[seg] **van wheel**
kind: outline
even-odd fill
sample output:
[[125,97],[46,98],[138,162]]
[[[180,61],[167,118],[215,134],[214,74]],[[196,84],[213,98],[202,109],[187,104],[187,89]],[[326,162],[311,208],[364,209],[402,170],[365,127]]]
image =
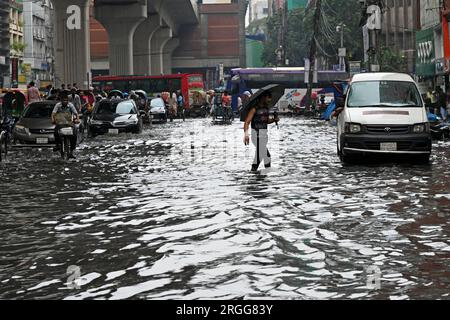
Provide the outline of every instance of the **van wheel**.
[[416,158],[416,162],[419,164],[424,165],[428,165],[430,162],[430,155],[428,154],[426,155],[421,155]]

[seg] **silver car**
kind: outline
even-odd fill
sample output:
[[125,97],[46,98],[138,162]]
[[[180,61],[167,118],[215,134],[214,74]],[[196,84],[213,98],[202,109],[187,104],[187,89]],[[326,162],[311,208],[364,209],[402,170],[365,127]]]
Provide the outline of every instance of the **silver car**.
[[168,117],[167,116],[167,111],[165,103],[163,99],[161,98],[156,98],[151,100],[150,105],[150,115],[152,116],[152,120],[154,121],[167,122]]
[[[21,117],[13,129],[13,140],[21,145],[28,145],[34,147],[42,147],[54,145],[55,143],[54,131],[55,127],[52,123],[51,118],[51,114],[57,102],[58,101],[43,101],[29,104],[24,111]],[[75,131],[78,137],[76,141],[80,142],[82,138],[79,132],[79,126],[75,125]]]

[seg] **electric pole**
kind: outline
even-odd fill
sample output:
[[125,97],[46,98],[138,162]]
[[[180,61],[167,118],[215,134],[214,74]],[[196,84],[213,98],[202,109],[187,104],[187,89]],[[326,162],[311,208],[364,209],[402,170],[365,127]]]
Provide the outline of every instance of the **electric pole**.
[[316,58],[317,49],[316,38],[319,33],[321,13],[321,0],[316,0],[316,1],[313,30],[313,34],[311,42],[309,58],[309,70],[308,81],[307,92],[306,97],[307,95],[307,104],[310,105],[312,101],[312,88],[314,79],[314,75],[316,67],[317,67],[315,62]]
[[280,19],[281,21],[278,31],[278,46],[276,51],[275,52],[277,56],[277,67],[281,67],[285,66],[286,62],[286,44],[287,22],[287,4],[285,3],[282,8],[279,8]]

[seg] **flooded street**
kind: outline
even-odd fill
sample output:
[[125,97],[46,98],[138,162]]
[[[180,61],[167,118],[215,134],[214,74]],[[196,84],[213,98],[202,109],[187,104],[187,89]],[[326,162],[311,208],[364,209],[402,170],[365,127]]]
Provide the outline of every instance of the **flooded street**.
[[[347,166],[341,164],[336,154],[335,128],[318,121],[303,119],[283,119],[279,129],[271,127],[269,148],[273,156],[274,171],[266,174],[251,174],[250,169],[255,147],[244,147],[242,123],[236,121],[230,126],[212,126],[209,119],[190,119],[184,123],[179,121],[147,128],[141,135],[101,136],[84,141],[76,152],[77,160],[65,162],[48,150],[14,151],[5,163],[0,164],[1,195],[0,200],[0,299],[382,299],[449,299],[450,291],[450,143],[436,143],[430,166],[390,163]],[[75,277],[78,288],[69,283]]]

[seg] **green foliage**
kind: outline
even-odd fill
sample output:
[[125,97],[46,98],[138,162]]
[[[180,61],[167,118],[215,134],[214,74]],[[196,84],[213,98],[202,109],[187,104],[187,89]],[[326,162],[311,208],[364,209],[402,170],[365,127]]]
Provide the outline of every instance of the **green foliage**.
[[17,42],[16,41],[11,44],[11,49],[18,53],[23,53],[26,47],[26,45],[25,43]]
[[380,71],[385,72],[403,72],[408,73],[407,59],[406,57],[396,52],[391,49],[386,47],[382,47],[379,52],[379,57]]
[[[336,32],[336,27],[343,22],[346,26],[344,29],[344,45],[347,49],[347,60],[363,60],[364,53],[363,44],[362,30],[359,24],[361,17],[359,4],[358,0],[322,0],[322,9],[325,19],[321,19],[321,32],[317,39],[320,46],[318,49],[318,56],[325,57],[329,65],[337,64],[339,60],[337,53],[340,46],[340,33]],[[291,66],[304,66],[304,58],[308,58],[313,32],[313,21],[314,9],[312,8],[305,11],[305,9],[299,9],[291,10],[288,14],[286,37],[286,58],[289,59]],[[262,59],[267,66],[273,66],[277,63],[275,51],[278,45],[278,36],[281,25],[281,14],[277,14],[267,19],[267,32],[268,40],[265,44],[265,48]]]

